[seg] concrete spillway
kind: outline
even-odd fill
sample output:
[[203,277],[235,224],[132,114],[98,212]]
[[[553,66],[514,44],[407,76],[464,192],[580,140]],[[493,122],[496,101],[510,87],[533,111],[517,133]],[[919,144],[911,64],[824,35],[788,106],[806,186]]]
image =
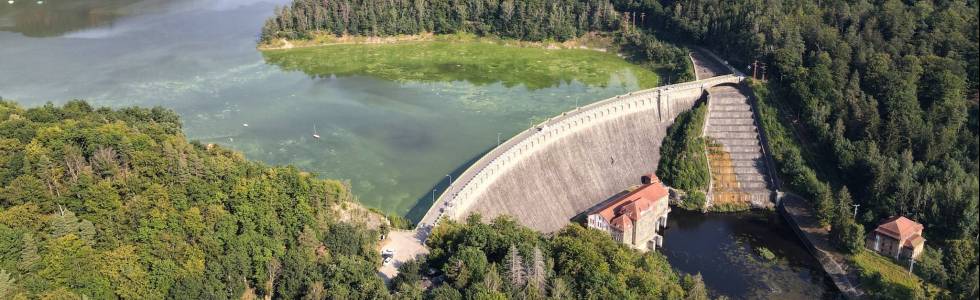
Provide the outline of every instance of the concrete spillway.
[[473,213],[479,213],[488,218],[506,214],[514,216],[523,224],[543,232],[551,232],[567,224],[570,219],[598,203],[639,182],[641,175],[655,172],[659,159],[660,145],[667,129],[677,115],[690,109],[708,88],[724,83],[732,84],[741,82],[742,76],[726,75],[702,80],[641,91],[601,101],[560,115],[519,134],[493,150],[468,168],[440,197],[419,223],[420,228],[432,225],[442,216],[460,220]]
[[708,196],[711,204],[748,203],[755,207],[773,207],[772,195],[771,175],[761,144],[761,136],[755,121],[749,97],[736,86],[721,85],[709,89],[709,110],[704,134],[710,138],[709,161],[712,179],[711,189]]

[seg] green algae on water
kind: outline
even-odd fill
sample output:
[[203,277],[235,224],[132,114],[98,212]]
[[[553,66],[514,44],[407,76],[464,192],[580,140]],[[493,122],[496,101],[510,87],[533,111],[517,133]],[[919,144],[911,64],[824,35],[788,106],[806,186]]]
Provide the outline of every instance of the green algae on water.
[[531,90],[558,86],[575,80],[590,86],[606,86],[610,84],[622,84],[623,78],[635,78],[640,89],[658,86],[658,77],[653,71],[630,63],[613,53],[587,49],[551,49],[540,47],[523,47],[478,40],[467,41],[428,41],[381,44],[339,44],[311,47],[262,51],[266,61],[287,70],[301,71],[313,77],[370,76],[386,80],[425,82],[465,81],[478,85],[501,83],[508,87],[523,85]]

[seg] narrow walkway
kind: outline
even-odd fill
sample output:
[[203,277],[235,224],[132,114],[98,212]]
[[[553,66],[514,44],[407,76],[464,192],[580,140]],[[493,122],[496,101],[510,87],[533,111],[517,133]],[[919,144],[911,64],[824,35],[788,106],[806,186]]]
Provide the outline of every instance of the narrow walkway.
[[825,228],[820,226],[812,210],[806,200],[796,195],[785,194],[780,201],[779,209],[780,213],[787,221],[800,238],[806,247],[822,266],[825,272],[832,280],[836,286],[847,298],[854,299],[861,298],[864,294],[859,285],[858,269],[850,267],[845,255],[837,251],[829,242],[829,231]]

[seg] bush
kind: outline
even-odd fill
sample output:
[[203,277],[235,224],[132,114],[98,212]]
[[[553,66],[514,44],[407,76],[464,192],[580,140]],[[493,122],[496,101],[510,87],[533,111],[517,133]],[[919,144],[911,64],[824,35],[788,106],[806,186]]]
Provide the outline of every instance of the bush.
[[701,191],[692,191],[685,196],[678,205],[679,208],[687,210],[696,211],[701,211],[705,207],[706,201],[706,195]]
[[750,203],[746,202],[727,202],[725,203],[714,203],[708,210],[712,212],[735,212],[746,211],[751,209]]

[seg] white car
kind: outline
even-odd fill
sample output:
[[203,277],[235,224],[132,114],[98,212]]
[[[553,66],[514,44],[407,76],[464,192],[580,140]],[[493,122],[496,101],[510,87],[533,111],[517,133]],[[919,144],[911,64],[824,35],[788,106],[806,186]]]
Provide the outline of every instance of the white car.
[[390,265],[393,260],[393,258],[391,257],[386,257],[383,261],[383,265],[388,266],[386,265]]
[[382,255],[388,257],[393,256],[395,252],[393,249],[385,249],[382,251]]

